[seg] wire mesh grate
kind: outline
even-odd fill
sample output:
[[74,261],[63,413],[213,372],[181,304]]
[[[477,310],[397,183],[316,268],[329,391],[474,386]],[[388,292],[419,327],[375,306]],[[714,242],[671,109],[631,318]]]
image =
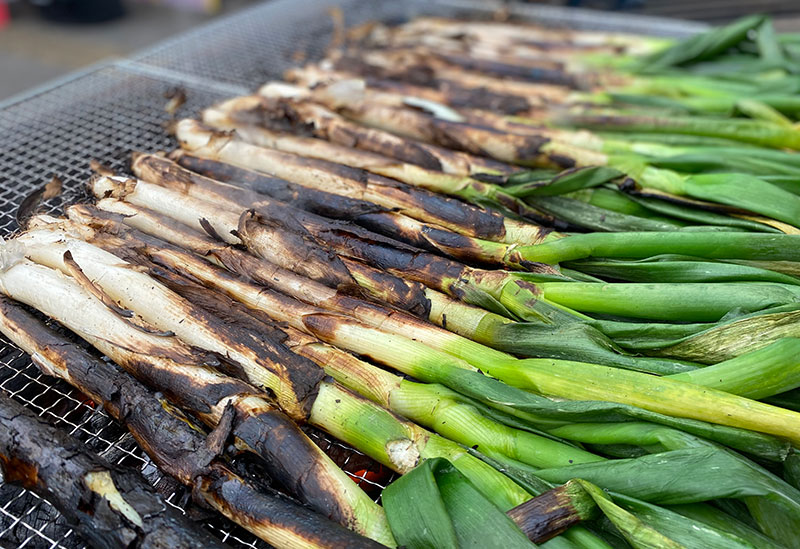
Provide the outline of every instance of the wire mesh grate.
[[[7,233],[18,229],[13,215],[23,198],[56,175],[63,181],[64,194],[45,204],[45,210],[57,211],[62,205],[85,197],[85,182],[91,175],[89,163],[92,158],[97,159],[115,169],[124,169],[132,149],[163,150],[175,145],[166,131],[170,118],[164,108],[167,102],[165,94],[175,88],[175,84],[125,72],[113,67],[107,67],[52,90],[0,110],[0,232]],[[187,101],[179,114],[190,115],[222,96],[205,90],[192,89],[187,92]]]
[[[63,182],[63,194],[42,204],[42,211],[57,213],[68,204],[88,198],[85,183],[91,175],[90,160],[95,158],[114,170],[125,172],[132,150],[164,151],[176,146],[166,130],[172,118],[165,110],[166,94],[180,86],[188,98],[176,116],[194,116],[201,108],[241,90],[253,89],[268,79],[279,77],[287,67],[322,56],[335,30],[328,6],[338,6],[348,26],[372,20],[400,21],[421,13],[458,16],[491,13],[499,4],[469,0],[408,1],[404,2],[365,0],[274,0],[159,45],[129,60],[90,70],[0,107],[0,236],[7,236],[19,229],[14,215],[24,198],[56,176]],[[8,394],[55,425],[66,430],[111,461],[139,469],[170,504],[195,516],[199,513],[182,487],[162,474],[138,448],[132,437],[83,395],[65,383],[41,374],[22,351],[0,339],[0,392]],[[0,483],[0,549],[15,547],[74,549],[85,544],[48,502],[19,487]],[[629,17],[624,21],[614,16],[542,6],[513,5],[510,14],[527,19],[539,19],[555,25],[616,30],[649,29],[652,33],[678,36],[701,30],[701,25],[651,18]],[[307,434],[376,499],[393,476],[369,458],[311,428]],[[233,547],[263,548],[267,545],[223,518],[204,518],[203,525]]]

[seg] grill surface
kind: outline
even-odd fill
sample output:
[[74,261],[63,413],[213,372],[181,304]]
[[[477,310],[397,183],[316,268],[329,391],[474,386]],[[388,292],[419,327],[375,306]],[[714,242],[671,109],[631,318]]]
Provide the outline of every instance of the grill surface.
[[[23,198],[57,175],[63,182],[64,194],[44,204],[43,211],[58,213],[64,205],[88,198],[84,185],[91,173],[88,162],[94,158],[121,172],[125,172],[131,150],[169,150],[176,145],[166,132],[171,117],[165,110],[165,94],[179,86],[186,92],[187,100],[176,116],[192,116],[205,106],[226,97],[253,89],[269,78],[278,78],[290,65],[321,56],[330,40],[334,28],[327,7],[334,4],[341,8],[348,26],[372,20],[397,21],[422,13],[478,16],[491,13],[497,6],[486,2],[361,0],[319,1],[276,0],[247,10],[147,50],[132,59],[93,68],[46,87],[0,104],[0,235],[7,236],[19,229],[14,216]],[[171,504],[193,514],[200,513],[181,486],[162,476],[124,430],[77,391],[62,382],[41,374],[24,353],[0,338],[0,389],[79,439],[111,461],[139,468]],[[48,503],[22,488],[0,483],[0,548],[77,548],[85,545]],[[625,20],[599,13],[542,6],[515,6],[511,15],[570,27],[615,30],[647,30],[654,34],[680,36],[701,30],[704,26],[662,19],[626,16]],[[364,486],[378,495],[383,485],[373,482],[380,468],[353,450],[313,430],[309,434]],[[208,528],[234,547],[267,547],[250,534],[221,517],[202,520]]]

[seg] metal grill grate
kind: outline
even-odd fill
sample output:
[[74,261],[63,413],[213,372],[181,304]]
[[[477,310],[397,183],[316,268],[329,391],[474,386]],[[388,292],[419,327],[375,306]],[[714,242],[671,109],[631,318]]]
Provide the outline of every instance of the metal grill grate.
[[[7,233],[17,228],[14,217],[17,206],[24,197],[56,175],[63,180],[65,194],[45,206],[52,210],[83,197],[85,182],[90,175],[89,162],[93,157],[116,169],[125,169],[131,150],[163,150],[175,145],[165,131],[170,118],[164,109],[167,101],[164,96],[176,84],[127,72],[114,67],[107,67],[21,102],[12,105],[0,111],[0,231]],[[179,114],[190,116],[209,103],[220,99],[223,95],[200,89],[187,89],[188,100]]]
[[[186,90],[187,102],[176,115],[193,116],[203,107],[221,99],[254,88],[270,78],[278,78],[287,67],[322,54],[332,35],[333,25],[326,8],[331,5],[340,6],[349,26],[370,20],[397,21],[422,13],[446,15],[486,14],[497,8],[496,4],[464,0],[414,1],[368,0],[306,1],[274,0],[154,47],[129,60],[90,69],[48,87],[0,104],[0,235],[7,236],[18,229],[14,214],[23,198],[56,175],[63,181],[64,194],[44,204],[44,211],[58,212],[63,205],[87,198],[84,183],[91,174],[89,160],[96,158],[117,171],[125,172],[131,150],[164,151],[176,146],[165,130],[171,119],[165,109],[165,93],[178,86]],[[78,392],[62,382],[41,374],[22,351],[0,339],[0,390],[25,404],[111,461],[139,468],[173,506],[196,513],[182,487],[162,476],[125,431]],[[26,490],[0,483],[0,549],[13,547],[74,549],[85,545],[67,525],[51,505]],[[679,36],[703,29],[701,25],[658,19],[626,16],[625,22],[605,14],[540,6],[514,6],[511,14],[563,26],[625,30],[647,29],[656,34]],[[391,478],[367,457],[312,429],[310,436],[376,498]],[[203,521],[207,528],[234,547],[266,548],[266,544],[221,517]]]

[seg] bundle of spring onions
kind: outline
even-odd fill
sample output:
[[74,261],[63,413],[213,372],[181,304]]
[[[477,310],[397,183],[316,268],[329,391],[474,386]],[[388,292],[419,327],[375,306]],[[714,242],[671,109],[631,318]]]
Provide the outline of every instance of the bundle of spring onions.
[[[168,154],[134,152],[128,177],[98,165],[88,186],[96,202],[70,206],[63,217],[33,215],[24,232],[0,246],[0,291],[68,328],[187,416],[233,440],[232,448],[263,460],[270,475],[313,510],[375,542],[402,547],[703,548],[797,547],[800,543],[800,168],[795,120],[797,40],[776,35],[768,19],[755,16],[681,42],[600,33],[555,31],[530,25],[421,18],[393,28],[375,25],[353,30],[343,47],[321,62],[287,72],[287,82],[269,82],[254,95],[229,99],[173,126],[181,148]],[[322,430],[400,475],[377,504],[298,428],[304,423]],[[250,523],[237,507],[227,514],[276,546],[335,546],[291,521],[265,512]],[[41,361],[44,370],[84,389],[88,379],[68,362],[57,367]],[[25,330],[0,322],[13,339]]]
[[[551,38],[531,38],[520,32],[491,31],[492,25],[425,19],[399,28],[374,30],[359,40],[371,50],[347,49],[316,65],[290,71],[289,78],[300,85],[316,88],[309,95],[323,105],[370,126],[445,145],[453,125],[481,126],[484,136],[473,127],[469,138],[455,139],[459,148],[490,145],[485,151],[497,159],[545,168],[602,165],[612,167],[633,179],[623,192],[608,192],[612,178],[553,187],[549,174],[536,171],[510,176],[517,183],[504,190],[580,227],[597,230],[675,230],[688,226],[735,227],[741,229],[790,231],[800,222],[797,162],[792,153],[800,143],[792,124],[796,121],[798,51],[790,39],[777,36],[769,19],[751,16],[696,38],[653,50],[649,55],[631,55],[622,45],[608,42],[604,53],[577,45],[550,52]],[[303,93],[272,84],[261,91],[268,97]],[[518,135],[513,143],[493,144],[491,129]],[[612,220],[596,219],[602,214],[594,208],[613,211]],[[487,93],[482,97],[465,91],[477,89]],[[419,111],[439,120],[429,121]],[[642,44],[637,51],[653,47]]]

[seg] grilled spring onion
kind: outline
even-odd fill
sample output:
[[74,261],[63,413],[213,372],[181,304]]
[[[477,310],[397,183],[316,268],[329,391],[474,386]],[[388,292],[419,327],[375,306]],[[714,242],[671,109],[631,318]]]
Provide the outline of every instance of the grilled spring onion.
[[[519,279],[517,275],[496,271],[476,280],[478,272],[462,265],[429,255],[395,247],[389,251],[390,243],[367,239],[359,235],[347,236],[342,225],[335,226],[317,216],[294,214],[287,220],[285,204],[280,206],[267,199],[242,203],[230,198],[225,199],[224,187],[206,180],[204,185],[179,183],[179,188],[188,193],[219,204],[228,204],[231,212],[257,206],[269,223],[280,223],[280,232],[296,230],[306,231],[338,252],[399,272],[408,273],[436,289],[453,291],[447,280],[457,281],[470,275],[453,276],[458,272],[471,271],[471,278],[495,295],[514,313],[524,318],[529,308],[540,303],[555,303],[559,306],[583,311],[633,317],[672,320],[717,320],[736,307],[754,311],[795,301],[796,287],[765,283],[737,286],[736,300],[732,301],[731,288],[722,283],[717,285],[687,284],[646,284],[636,285],[616,284],[543,282],[536,284]],[[146,200],[156,193],[170,194],[153,188],[139,181],[132,190],[116,191],[117,196],[130,196],[129,200],[153,208],[160,207]],[[210,220],[223,218],[224,214],[200,213],[200,205],[184,196],[180,199],[185,205],[194,204],[185,215]],[[638,296],[636,304],[624,299],[607,300],[608,295],[633,295]],[[218,234],[229,234],[232,229],[232,217],[225,227],[217,227]],[[239,222],[238,231],[244,237],[247,232]],[[228,236],[229,241],[236,242],[238,238]],[[493,278],[494,288],[486,284]],[[441,272],[453,273],[442,278]],[[108,193],[95,191],[98,196]],[[108,184],[114,183],[106,178]]]
[[[603,400],[628,404],[669,415],[703,420],[792,438],[798,436],[790,422],[796,421],[795,413],[718,391],[675,380],[594,365],[542,359],[528,359],[484,364],[481,369],[513,386],[555,397],[584,398],[588,400]],[[306,324],[313,322],[316,336],[398,368],[414,368],[416,378],[422,369],[431,368],[434,361],[441,370],[447,367],[469,369],[466,364],[453,357],[399,338],[378,335],[368,336],[369,330],[349,322],[317,317],[306,320]],[[403,353],[402,357],[393,358],[384,354],[390,343],[398,346],[391,351],[392,355]],[[382,341],[383,349],[371,349],[378,340]],[[761,411],[758,418],[752,417],[755,410]],[[762,426],[756,428],[753,419]],[[738,370],[738,364],[730,366]],[[694,404],[689,403],[696,397]]]
[[412,140],[384,131],[359,125],[344,118],[318,104],[313,103],[291,94],[298,91],[303,91],[298,88],[288,88],[281,84],[278,89],[274,89],[279,85],[268,85],[262,88],[263,95],[269,96],[276,92],[281,97],[291,95],[291,112],[298,117],[297,119],[312,130],[315,136],[345,146],[353,147],[393,158],[431,170],[441,171],[448,174],[464,176],[495,176],[487,179],[504,180],[508,175],[522,171],[519,167],[494,161],[488,158]]
[[[200,164],[214,171],[223,179],[230,180],[239,174],[247,174],[247,183],[257,187],[260,192],[279,201],[289,203],[294,207],[324,216],[354,223],[370,230],[424,249],[473,263],[500,266],[524,270],[546,271],[550,268],[525,262],[515,254],[514,246],[473,237],[450,231],[438,225],[421,222],[398,211],[391,211],[373,202],[327,192],[318,188],[311,188],[226,164],[199,158],[177,151],[172,155],[174,162],[155,155],[138,155],[133,164],[133,172],[145,181],[166,182],[182,178],[197,185],[214,187],[213,183],[175,164]],[[258,202],[258,194],[228,187],[231,192],[228,201],[237,201],[241,204]]]
[[[443,387],[412,382],[368,364],[339,349],[323,344],[311,336],[290,328],[283,328],[287,335],[286,343],[292,350],[317,362],[326,372],[343,385],[389,409],[466,446],[478,447],[505,454],[514,459],[540,467],[547,462],[563,465],[603,460],[580,449],[526,431],[510,428],[483,415],[479,409],[461,400]],[[164,274],[170,287],[185,297],[217,314],[225,314],[228,321],[244,328],[260,332],[270,329],[263,324],[270,321],[261,316],[254,318],[252,313],[243,312],[244,306],[174,274]]]
[[[66,235],[44,230],[27,232],[16,241],[26,247],[27,252],[34,261],[68,273],[80,270],[90,281],[101,280],[105,291],[111,299],[132,310],[140,310],[142,319],[158,330],[173,333],[187,343],[225,356],[241,365],[250,380],[258,386],[273,391],[282,409],[297,420],[306,417],[317,384],[323,376],[313,364],[302,360],[292,363],[289,356],[282,356],[284,350],[267,339],[260,339],[248,334],[236,333],[228,329],[214,318],[204,314],[164,287],[154,284],[149,275],[121,265],[117,257]],[[68,250],[73,259],[69,262],[64,256]]]
[[[239,227],[235,215],[225,213],[210,208],[208,203],[186,196],[175,197],[185,206],[175,209],[164,209],[159,203],[163,204],[160,199],[153,200],[156,197],[171,194],[171,190],[141,182],[129,182],[122,186],[120,181],[101,177],[94,182],[94,191],[99,196],[114,194],[118,196],[126,196],[126,200],[143,205],[155,208],[168,215],[177,216],[183,221],[202,230],[204,221],[215,228],[217,234],[226,235],[227,240],[232,243],[239,242],[239,238],[230,234],[233,229],[244,231],[246,227]],[[464,284],[459,279],[472,278],[483,285],[492,277],[508,277],[509,275],[503,272],[475,271],[456,264],[443,263],[441,258],[424,255],[434,261],[443,265],[444,279],[438,270],[431,267],[419,269],[419,273],[424,276],[432,275],[433,279],[450,291],[455,291],[456,295],[467,295],[463,290],[451,288],[450,284]],[[532,312],[538,309],[543,311],[543,314],[552,314],[555,309],[543,301],[540,305],[529,303]],[[328,221],[306,215],[302,218],[326,225]],[[179,187],[190,191],[200,187],[191,186],[185,187],[182,183]],[[373,245],[380,246],[380,242],[363,240],[369,246]],[[292,250],[284,248],[290,254],[284,260],[289,259],[292,266]],[[460,272],[459,277],[448,277],[449,272]],[[286,222],[296,225],[297,219],[286,218]],[[448,273],[447,266],[452,266]],[[407,254],[412,252],[405,250]]]
[[[437,328],[414,317],[370,303],[339,294],[329,288],[285,270],[238,250],[222,246],[177,224],[166,222],[166,218],[157,216],[141,208],[111,199],[104,199],[97,204],[101,209],[122,214],[122,222],[147,233],[187,248],[219,265],[224,265],[244,278],[253,280],[320,308],[354,315],[364,322],[395,333],[404,334],[434,346],[443,346],[455,352],[458,346],[471,357],[487,359],[506,359],[507,355],[487,348],[449,332]],[[69,217],[83,223],[103,228],[108,220],[86,206],[74,206],[69,209]],[[112,219],[108,231],[119,232],[119,228]],[[424,301],[413,301],[424,311],[428,307]]]
[[[443,424],[432,428],[444,428],[445,422],[452,423],[450,415],[462,410],[465,415],[469,415],[469,406],[462,396],[460,402],[453,399],[450,392],[442,387],[424,386],[400,379],[386,372],[379,374],[367,364],[351,355],[336,348],[321,343],[298,331],[288,329],[289,344],[293,350],[325,366],[327,372],[341,382],[362,394],[385,405],[391,405],[396,412],[423,424]],[[599,444],[630,444],[671,450],[690,447],[708,446],[709,443],[697,437],[673,428],[644,423],[608,424],[595,423],[591,424],[575,424],[563,427],[543,427],[547,432],[576,441]],[[509,456],[510,445],[507,450],[498,449],[499,438],[483,443],[474,438],[480,434],[469,432],[452,432],[445,436],[471,446],[476,443],[483,453],[499,452]],[[733,378],[741,373],[736,364],[730,363],[708,370],[708,378],[723,375],[725,369],[732,370]],[[798,368],[794,367],[791,375],[794,379],[785,385],[775,384],[766,392],[781,391],[797,385]],[[748,383],[726,379],[729,384],[737,388],[748,387]],[[699,385],[714,385],[705,380],[688,378]],[[436,395],[435,400],[442,403],[437,406],[428,403],[432,395]],[[471,425],[480,425],[485,419],[470,420]],[[430,410],[436,410],[437,416],[426,417]],[[791,342],[792,348],[797,346],[797,340]],[[572,457],[574,464],[582,460]],[[753,356],[753,360],[760,360],[760,356]],[[447,426],[448,431],[457,427]],[[514,460],[525,461],[524,457]],[[783,340],[788,344],[792,340]]]
[[[378,545],[284,498],[260,493],[232,472],[218,459],[231,432],[236,430],[231,408],[222,414],[224,420],[207,439],[178,412],[129,375],[114,365],[97,359],[53,331],[8,299],[2,298],[0,302],[0,331],[30,354],[43,372],[63,379],[104,407],[111,416],[123,423],[161,469],[197,491],[193,492],[204,502],[271,544],[290,547],[374,547]],[[218,546],[217,542],[170,513],[168,505],[155,504],[161,511],[155,512],[149,507],[135,512],[140,497],[151,497],[148,490],[113,468],[104,483],[100,465],[95,464],[91,473],[108,492],[97,495],[108,497],[115,494],[115,490],[132,485],[135,497],[128,501],[120,493],[124,506],[110,498],[110,509],[133,511],[140,518],[138,526],[144,534],[143,540],[149,540],[148,533],[159,535],[160,528],[150,529],[153,523],[170,528],[171,535],[186,539],[176,546]],[[71,474],[49,478],[50,468],[38,463],[38,482],[49,492],[48,499],[52,501],[53,495],[71,502],[95,499],[75,496],[73,490],[58,490],[58,486],[49,484],[51,480],[74,478]],[[138,529],[124,524],[113,527],[108,525],[92,527],[89,537],[101,536],[110,531],[122,539]],[[87,514],[78,524],[83,525],[118,517],[98,510]],[[30,426],[16,431],[29,437],[34,435],[37,449],[49,438]],[[82,508],[67,503],[65,513],[82,513]],[[123,475],[122,482],[110,480],[115,475]],[[59,444],[68,452],[73,444]],[[137,522],[130,513],[127,517],[133,523]],[[41,449],[43,457],[49,450],[45,447]],[[82,460],[78,457],[71,457],[70,462]],[[127,547],[131,540],[125,540],[122,545]]]
[[166,504],[141,475],[109,463],[89,450],[79,441],[51,426],[8,396],[0,395],[0,469],[6,482],[20,484],[44,498],[63,514],[71,526],[94,545],[111,548],[126,548],[132,543],[142,543],[146,545],[186,548],[199,546],[221,548],[226,546]]
[[[579,47],[611,47],[615,49],[623,48],[628,54],[636,52],[660,51],[674,43],[672,39],[593,30],[580,30],[545,27],[543,25],[518,21],[494,21],[451,19],[433,16],[420,16],[393,30],[400,36],[409,36],[415,38],[428,35],[443,36],[466,41],[471,39],[481,43],[516,44],[526,45],[533,49],[540,47],[546,49],[550,46]],[[366,38],[373,41],[376,33],[380,37],[385,37],[382,28]],[[392,33],[391,38],[397,36]]]
[[[711,259],[752,259],[797,261],[800,235],[743,234],[723,232],[712,233],[650,233],[579,234],[567,236],[551,232],[538,245],[518,245],[514,251],[524,260],[553,264],[565,261],[595,257],[622,258],[643,258],[665,253],[687,255]],[[265,149],[251,148],[227,135],[220,135],[203,128],[195,122],[179,122],[177,135],[192,153],[215,159],[227,160],[240,166],[254,168],[260,154],[266,154]],[[245,156],[232,153],[230,158],[227,151],[234,151],[240,148],[247,148],[249,154]],[[331,193],[336,187],[337,178],[333,177],[331,187],[324,189]]]
[[[426,72],[430,75],[426,83],[436,86],[438,82],[444,83],[452,81],[458,86],[469,89],[484,88],[494,93],[519,95],[534,101],[555,101],[559,103],[564,99],[564,84],[570,85],[576,82],[568,76],[569,82],[556,82],[554,86],[549,83],[525,81],[514,77],[506,78],[484,73],[475,67],[464,67],[470,61],[463,58],[457,60],[452,56],[446,59],[428,49],[394,48],[377,50],[373,49],[357,51],[355,55],[346,53],[324,62],[326,67],[332,67],[335,71],[354,72],[376,78],[406,81],[421,81],[415,75]],[[551,74],[561,79],[563,72]]]
[[[386,91],[435,103],[450,105],[459,108],[489,110],[508,115],[524,115],[534,111],[543,105],[548,98],[544,97],[545,93],[535,97],[530,97],[487,90],[473,90],[454,83],[450,85],[424,85],[427,83],[412,83],[391,78],[364,75],[364,79],[369,87],[382,91]],[[310,89],[319,85],[338,81],[360,78],[358,71],[349,71],[337,70],[318,64],[291,69],[284,74],[284,78],[293,83]],[[565,91],[563,87],[554,86],[550,88],[556,93]],[[548,87],[544,85],[542,91]],[[303,95],[299,92],[296,96]]]
[[[399,208],[407,215],[436,224],[468,236],[508,243],[535,243],[540,241],[548,231],[536,225],[517,221],[490,210],[484,210],[385,178],[357,168],[351,168],[328,161],[309,158],[249,144],[226,133],[213,130],[193,120],[182,120],[176,127],[176,134],[183,147],[193,153],[265,172],[307,186],[369,201],[388,208]],[[515,200],[509,196],[509,204]]]
[[[593,461],[602,459],[587,452],[529,432],[512,429],[484,417],[479,410],[450,396],[443,387],[412,382],[368,364],[343,351],[323,344],[311,336],[290,328],[284,328],[288,339],[284,343],[293,351],[314,361],[336,380],[352,390],[390,410],[465,446],[488,448],[534,466],[543,467],[545,462],[563,465]],[[218,315],[228,313],[227,321],[242,328],[258,332],[268,331],[263,318],[257,319],[239,309],[245,309],[242,305],[176,276],[166,275],[170,288],[197,304]]]
[[[625,71],[632,71],[637,74],[609,73],[581,74],[614,91],[623,83],[623,89],[639,90],[642,99],[660,95],[676,104],[697,99],[722,100],[744,95],[750,97],[762,92],[776,91],[775,85],[752,86],[766,70],[771,80],[780,80],[782,74],[793,62],[786,48],[787,42],[776,36],[769,20],[761,16],[751,16],[736,21],[725,27],[708,31],[665,47],[657,46],[649,53],[639,58],[616,54],[614,66]],[[465,29],[462,34],[448,34],[436,26],[425,27],[427,32],[420,37],[419,31],[408,31],[404,27],[396,31],[369,33],[363,44],[379,45],[385,50],[398,46],[407,48],[410,40],[425,44],[430,48],[469,52],[480,59],[497,61],[496,66],[483,62],[482,67],[487,73],[513,77],[512,67],[521,80],[527,75],[520,69],[529,68],[529,75],[535,74],[534,68],[543,66],[536,46],[518,42],[519,38],[507,38],[505,44],[499,41],[502,31],[483,28],[481,34]],[[556,58],[567,64],[571,72],[580,71],[583,62],[608,64],[608,56],[590,61],[571,37],[546,45],[556,50],[548,58]],[[738,48],[738,55],[730,53],[733,48]],[[717,86],[704,82],[705,77]],[[677,71],[683,78],[674,78]],[[408,27],[415,28],[417,24],[411,23]],[[713,78],[717,75],[729,78]]]
[[[535,221],[552,223],[553,219],[504,191],[501,186],[484,182],[468,177],[452,175],[397,161],[378,154],[336,144],[317,138],[296,136],[289,133],[276,133],[272,128],[282,129],[284,117],[294,117],[291,103],[279,101],[275,102],[258,96],[234,98],[204,111],[203,122],[215,128],[226,130],[235,130],[238,137],[252,144],[319,160],[335,158],[337,163],[363,170],[417,187],[457,197],[475,205],[492,208]],[[506,228],[512,238],[514,226]]]
[[554,168],[568,168],[574,165],[573,157],[578,153],[588,163],[593,153],[585,150],[577,151],[570,145],[534,135],[514,134],[481,125],[443,119],[411,108],[388,105],[366,98],[359,98],[358,88],[354,88],[350,81],[345,81],[342,86],[333,85],[313,92],[313,98],[328,108],[362,124],[435,145],[448,147],[478,155],[485,155],[499,161],[518,165]]

